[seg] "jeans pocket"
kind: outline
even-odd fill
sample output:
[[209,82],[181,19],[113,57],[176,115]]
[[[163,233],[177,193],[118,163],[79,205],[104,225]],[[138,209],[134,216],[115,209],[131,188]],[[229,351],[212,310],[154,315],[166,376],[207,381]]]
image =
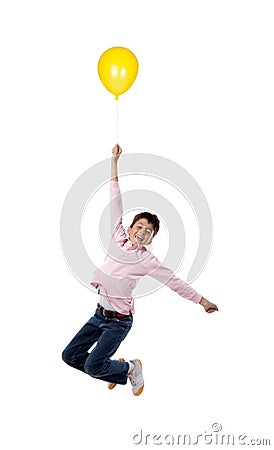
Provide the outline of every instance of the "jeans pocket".
[[126,328],[124,329],[130,330],[130,327],[131,329],[133,323],[132,316],[128,316],[130,317],[122,318],[115,318],[113,319],[114,323],[121,325],[121,327]]

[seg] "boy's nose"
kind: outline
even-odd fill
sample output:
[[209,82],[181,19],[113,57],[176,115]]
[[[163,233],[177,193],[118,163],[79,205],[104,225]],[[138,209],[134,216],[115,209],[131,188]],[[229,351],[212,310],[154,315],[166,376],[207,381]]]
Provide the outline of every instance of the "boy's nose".
[[147,237],[147,236],[151,234],[146,230],[141,230],[139,233],[139,235],[143,238]]

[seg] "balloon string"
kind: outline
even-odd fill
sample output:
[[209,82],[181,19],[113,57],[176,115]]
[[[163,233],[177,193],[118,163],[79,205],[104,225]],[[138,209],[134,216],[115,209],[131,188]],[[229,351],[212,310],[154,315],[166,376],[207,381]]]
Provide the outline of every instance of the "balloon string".
[[118,127],[119,121],[118,106],[118,101],[116,101],[116,142],[118,145]]

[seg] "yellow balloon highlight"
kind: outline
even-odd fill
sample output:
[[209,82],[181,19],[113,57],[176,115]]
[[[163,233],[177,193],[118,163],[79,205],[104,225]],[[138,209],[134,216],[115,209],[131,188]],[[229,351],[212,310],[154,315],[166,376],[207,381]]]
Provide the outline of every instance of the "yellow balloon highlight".
[[118,100],[118,96],[122,94],[128,90],[136,79],[138,71],[138,60],[132,51],[124,47],[112,47],[104,52],[101,56],[98,62],[98,72],[100,80],[108,91],[115,95],[116,100]]

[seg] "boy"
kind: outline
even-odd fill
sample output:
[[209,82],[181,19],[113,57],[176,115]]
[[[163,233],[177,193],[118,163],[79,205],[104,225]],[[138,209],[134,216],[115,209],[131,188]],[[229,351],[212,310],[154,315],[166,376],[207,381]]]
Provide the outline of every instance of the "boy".
[[[108,255],[107,255],[101,268],[95,271],[91,284],[98,289],[100,300],[94,315],[75,336],[62,353],[63,360],[69,365],[91,376],[108,382],[111,390],[117,383],[124,385],[130,379],[133,393],[136,397],[142,393],[144,386],[141,361],[137,359],[127,362],[123,359],[117,360],[110,359],[114,354],[132,327],[134,310],[134,300],[131,294],[141,276],[149,275],[165,284],[181,296],[202,305],[208,314],[218,310],[217,306],[204,298],[186,283],[174,275],[172,270],[162,265],[157,259],[145,246],[150,244],[159,230],[159,220],[156,215],[146,212],[135,215],[131,226],[127,228],[128,237],[122,224],[122,216],[123,212],[121,195],[118,182],[118,160],[122,152],[118,144],[112,149],[110,192],[111,192],[111,215],[112,237]],[[97,343],[92,352],[87,352],[96,342]]]

